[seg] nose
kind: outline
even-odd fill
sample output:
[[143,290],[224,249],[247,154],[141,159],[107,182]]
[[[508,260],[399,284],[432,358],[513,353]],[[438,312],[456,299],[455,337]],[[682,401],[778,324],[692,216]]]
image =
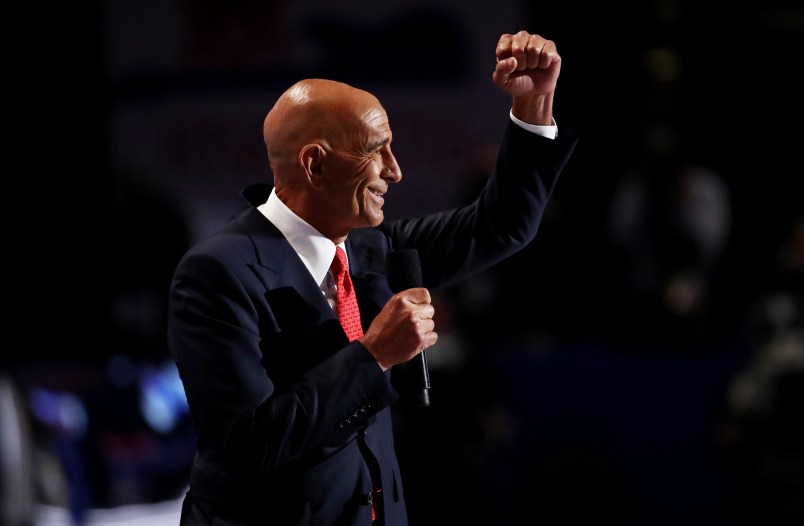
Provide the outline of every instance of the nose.
[[401,168],[399,166],[395,157],[391,151],[390,147],[387,147],[384,155],[385,161],[384,160],[385,169],[383,175],[383,179],[390,183],[394,183],[399,182],[402,178]]

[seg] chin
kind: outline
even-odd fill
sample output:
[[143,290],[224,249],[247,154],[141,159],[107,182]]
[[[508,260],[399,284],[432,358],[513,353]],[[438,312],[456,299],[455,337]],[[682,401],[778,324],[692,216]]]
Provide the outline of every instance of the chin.
[[382,223],[384,219],[384,212],[380,209],[367,209],[369,208],[363,210],[362,217],[364,226],[371,227],[375,227]]

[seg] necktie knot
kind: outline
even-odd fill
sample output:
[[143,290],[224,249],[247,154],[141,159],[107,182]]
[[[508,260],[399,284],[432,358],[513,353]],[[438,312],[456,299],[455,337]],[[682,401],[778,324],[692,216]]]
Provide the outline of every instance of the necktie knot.
[[336,288],[336,308],[339,320],[350,342],[363,336],[362,326],[355,293],[349,272],[345,253],[341,247],[336,247],[336,254],[331,266],[331,269],[334,276]]
[[348,271],[348,266],[345,253],[341,247],[336,247],[335,257],[333,260],[331,268],[336,278],[340,276],[343,271]]

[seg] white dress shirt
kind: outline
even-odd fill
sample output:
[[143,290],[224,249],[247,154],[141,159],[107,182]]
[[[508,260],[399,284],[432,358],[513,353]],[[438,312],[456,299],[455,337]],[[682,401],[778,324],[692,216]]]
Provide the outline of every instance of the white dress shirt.
[[[288,208],[277,196],[273,188],[267,201],[258,207],[259,211],[279,229],[299,256],[313,278],[319,285],[324,295],[332,307],[335,308],[335,294],[334,281],[330,272],[330,268],[335,256],[336,245]],[[344,243],[339,245],[346,252]]]

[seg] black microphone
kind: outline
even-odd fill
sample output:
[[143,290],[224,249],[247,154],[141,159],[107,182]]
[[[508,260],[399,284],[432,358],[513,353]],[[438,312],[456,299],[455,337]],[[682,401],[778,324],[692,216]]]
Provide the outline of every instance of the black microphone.
[[[419,257],[416,249],[389,251],[387,258],[387,273],[389,285],[392,291],[396,293],[407,289],[422,287],[422,277]],[[429,394],[430,382],[427,358],[423,349],[418,355],[406,364],[416,386],[416,397],[418,405],[423,407],[430,405],[430,398]]]

